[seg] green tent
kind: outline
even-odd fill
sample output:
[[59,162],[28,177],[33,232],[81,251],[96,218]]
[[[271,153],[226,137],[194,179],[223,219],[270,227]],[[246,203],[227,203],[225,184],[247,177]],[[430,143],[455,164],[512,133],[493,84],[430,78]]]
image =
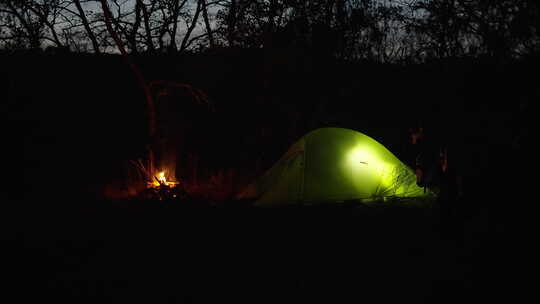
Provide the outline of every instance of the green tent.
[[354,130],[339,128],[322,128],[310,132],[294,144],[290,148],[272,168],[238,194],[237,199],[256,199],[255,205],[277,205],[282,204],[339,202],[353,200],[364,202],[380,201],[390,198],[402,198],[419,197],[428,195],[423,188],[417,186],[415,173],[381,144],[370,137]]

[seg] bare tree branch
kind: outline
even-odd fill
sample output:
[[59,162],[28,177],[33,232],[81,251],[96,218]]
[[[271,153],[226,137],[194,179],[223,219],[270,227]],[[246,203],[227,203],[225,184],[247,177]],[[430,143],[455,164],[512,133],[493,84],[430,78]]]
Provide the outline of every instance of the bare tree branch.
[[189,27],[182,41],[180,51],[184,51],[186,48],[187,44],[189,40],[188,40],[196,25],[198,20],[199,15],[202,9],[202,1],[198,1],[197,3],[197,7],[193,18]]
[[99,55],[100,51],[99,45],[95,36],[91,28],[85,13],[81,5],[80,0],[73,0],[74,3],[77,9],[79,14],[78,14],[81,19],[82,24],[84,27],[89,38],[90,39],[95,53]]

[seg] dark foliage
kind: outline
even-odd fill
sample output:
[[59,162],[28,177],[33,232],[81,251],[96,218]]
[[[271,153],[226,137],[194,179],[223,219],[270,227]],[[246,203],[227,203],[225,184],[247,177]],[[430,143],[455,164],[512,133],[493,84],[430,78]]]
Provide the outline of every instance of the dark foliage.
[[[439,140],[452,145],[465,156],[462,161],[470,176],[481,176],[485,170],[501,169],[510,170],[513,163],[499,160],[512,153],[525,153],[530,145],[530,108],[539,93],[531,76],[538,67],[538,59],[534,57],[504,64],[486,60],[450,60],[407,66],[329,61],[325,63],[313,62],[300,66],[288,56],[270,56],[255,50],[231,50],[223,53],[185,56],[138,57],[137,61],[150,79],[171,79],[189,84],[206,92],[216,111],[195,102],[179,89],[161,101],[168,105],[161,117],[172,141],[176,141],[178,150],[178,177],[190,179],[193,169],[191,164],[196,157],[200,174],[209,176],[221,169],[237,168],[247,181],[273,164],[290,144],[312,129],[325,126],[345,127],[359,130],[379,140],[399,157],[404,157],[408,128],[421,124]],[[15,153],[24,172],[24,193],[69,191],[95,193],[103,184],[122,177],[125,172],[124,162],[141,157],[147,143],[145,105],[142,92],[118,56],[24,54],[2,56],[5,69],[2,93],[8,119],[8,138],[14,140],[13,149],[22,148],[22,153]]]

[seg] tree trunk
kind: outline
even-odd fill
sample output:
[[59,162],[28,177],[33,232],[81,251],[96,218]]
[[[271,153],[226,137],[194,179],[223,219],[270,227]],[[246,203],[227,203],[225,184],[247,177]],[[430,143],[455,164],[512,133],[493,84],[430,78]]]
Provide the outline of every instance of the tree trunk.
[[175,0],[174,2],[172,16],[172,25],[173,27],[170,34],[170,38],[171,40],[168,48],[174,51],[177,51],[176,37],[178,26],[178,21],[180,5],[179,2],[181,0]]
[[144,91],[147,103],[148,119],[148,133],[150,140],[150,145],[148,149],[149,164],[148,169],[150,174],[154,174],[154,165],[155,157],[153,147],[156,141],[156,115],[154,101],[150,88],[145,79],[142,73],[134,63],[129,55],[126,51],[123,43],[115,31],[112,24],[112,15],[107,4],[107,0],[100,0],[104,16],[105,23],[110,35],[111,35],[123,57],[126,63],[135,75],[137,80]]

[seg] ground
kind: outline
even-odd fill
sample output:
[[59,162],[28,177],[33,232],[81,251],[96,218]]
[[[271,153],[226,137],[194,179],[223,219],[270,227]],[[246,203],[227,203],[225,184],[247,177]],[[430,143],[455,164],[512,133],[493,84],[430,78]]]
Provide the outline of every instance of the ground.
[[516,299],[516,279],[506,275],[515,269],[514,252],[507,226],[483,209],[466,212],[441,222],[434,210],[425,208],[373,207],[354,205],[262,209],[245,207],[198,207],[187,202],[119,201],[90,201],[72,200],[53,205],[43,202],[26,202],[11,206],[3,223],[9,226],[4,252],[7,266],[3,271],[7,281],[6,289],[22,302],[51,300],[56,303],[216,303],[227,301],[251,303],[293,303],[366,301],[372,303],[452,303],[468,300]]

